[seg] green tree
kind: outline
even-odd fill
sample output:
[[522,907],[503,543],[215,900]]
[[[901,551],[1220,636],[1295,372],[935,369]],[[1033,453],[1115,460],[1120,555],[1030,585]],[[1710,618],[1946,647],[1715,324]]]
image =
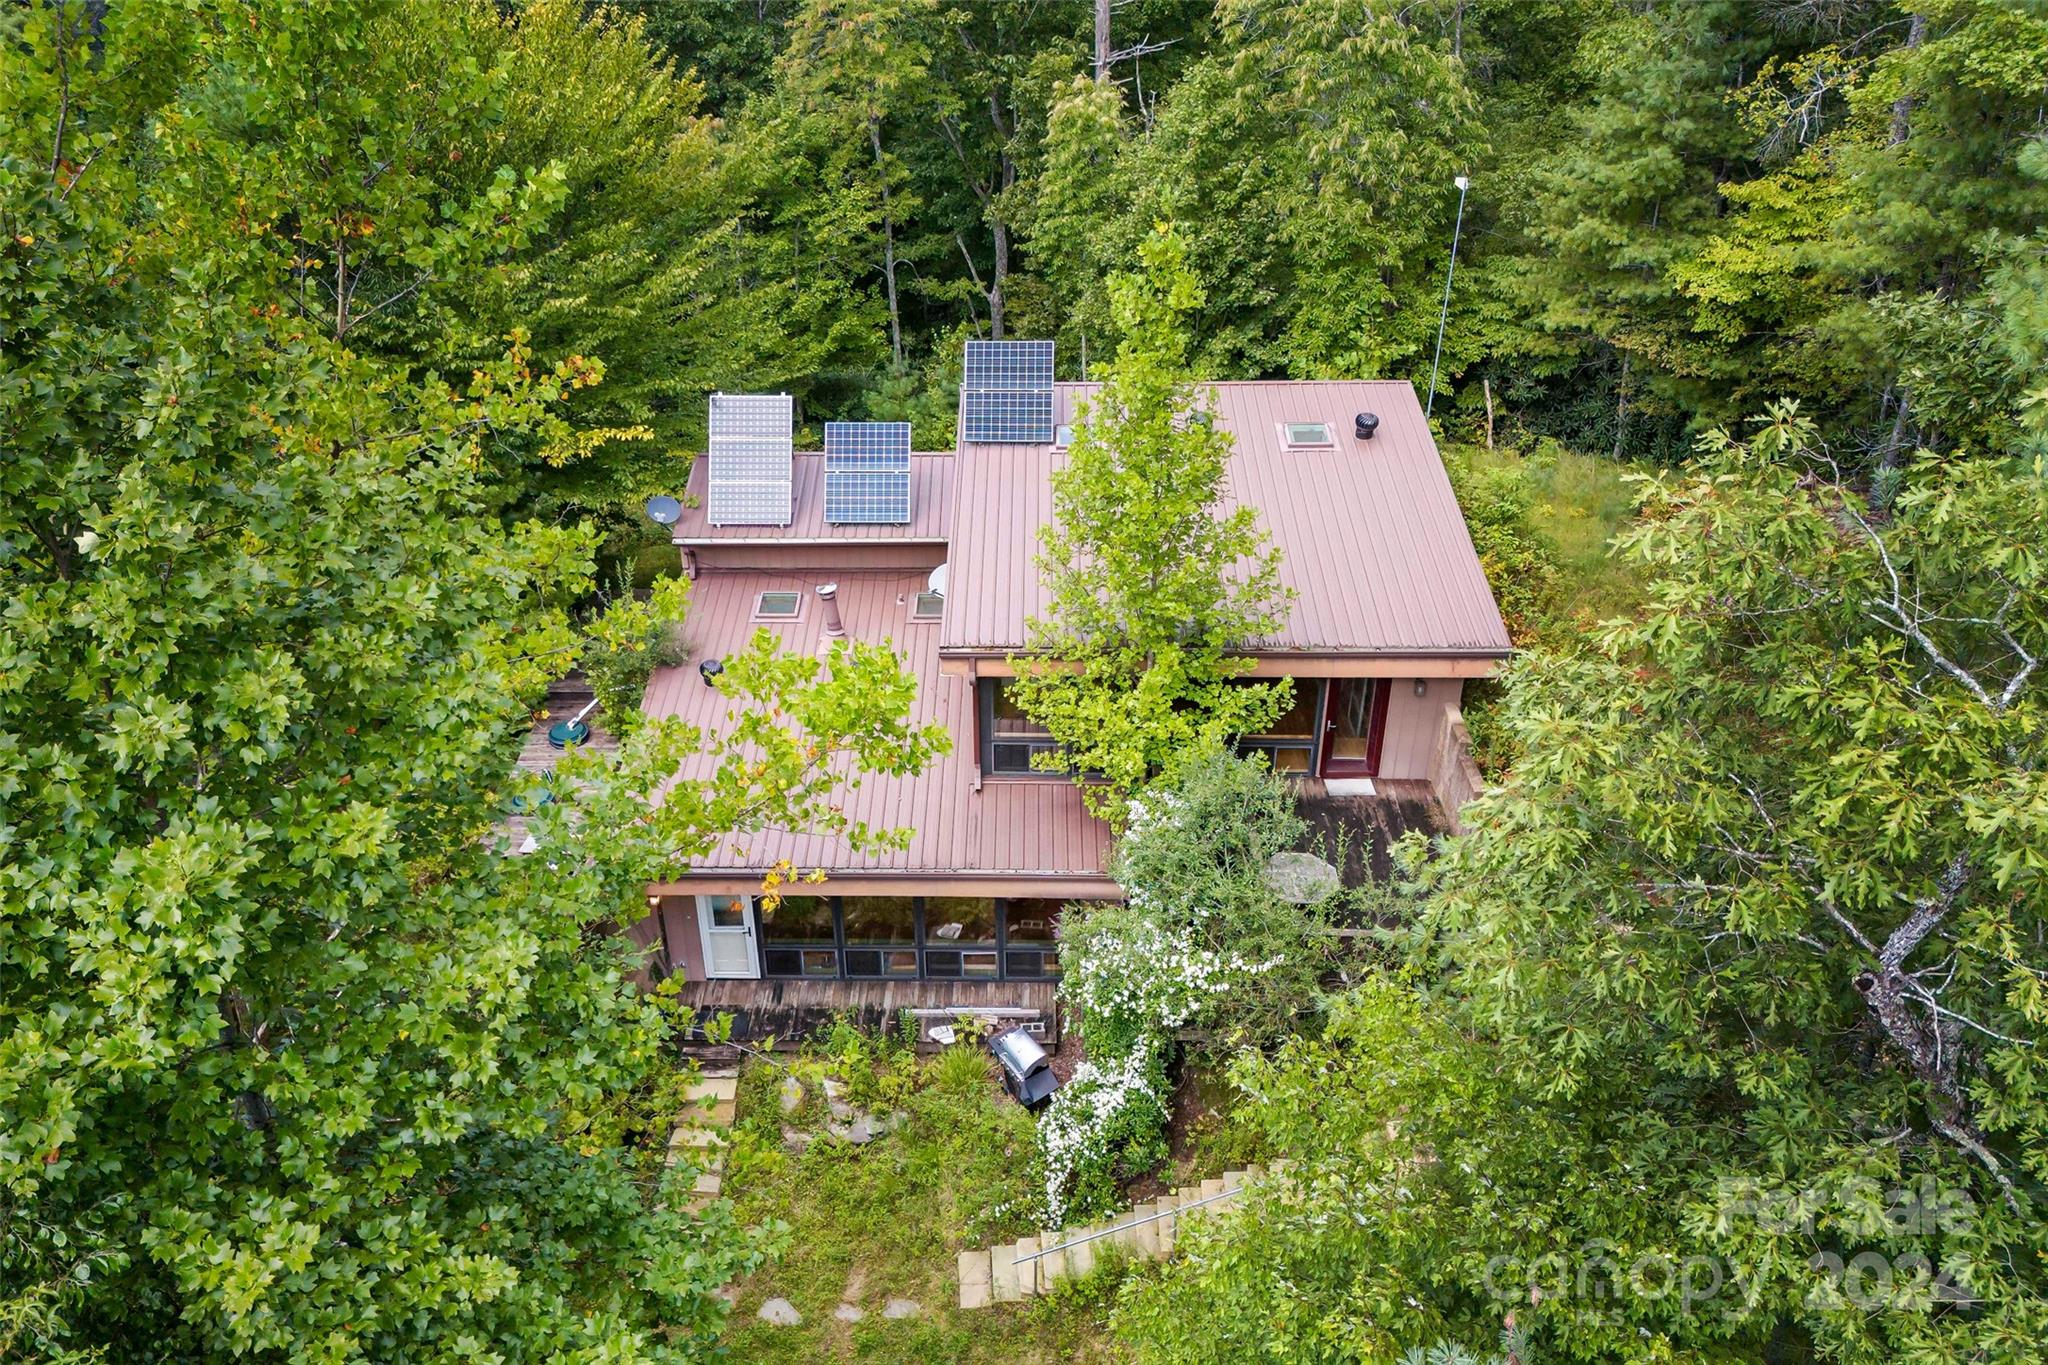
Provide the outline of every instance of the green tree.
[[881,239],[880,264],[888,312],[891,367],[899,372],[905,363],[898,267],[900,223],[918,207],[908,195],[908,178],[900,159],[885,148],[884,127],[923,100],[929,64],[922,42],[924,23],[936,9],[937,0],[811,0],[791,23],[789,45],[778,62],[777,89],[792,97],[800,115],[821,118],[838,133],[835,142],[871,153],[872,163],[846,175],[849,190],[861,200],[873,200],[867,210],[878,222]]
[[[2025,1360],[2048,1328],[2041,1211],[2048,1175],[2041,1041],[2048,1028],[2048,786],[2043,786],[2048,485],[1994,457],[1911,465],[1889,516],[1875,515],[1808,420],[1786,405],[1743,440],[1716,433],[1693,468],[1644,483],[1644,520],[1622,543],[1652,580],[1643,619],[1613,627],[1594,656],[1534,656],[1510,678],[1507,719],[1524,754],[1505,790],[1465,812],[1474,829],[1421,869],[1410,985],[1379,984],[1352,1001],[1326,1041],[1244,1074],[1271,1138],[1305,1167],[1294,1192],[1232,1227],[1133,1321],[1164,1359],[1216,1358],[1252,1328],[1253,1294],[1299,1270],[1323,1314],[1290,1318],[1274,1357],[1308,1359],[1337,1341],[1364,1355],[1441,1335],[1476,1341],[1511,1310],[1542,1356]],[[1675,1276],[1692,1265],[1693,1293],[1629,1290],[1626,1271],[1646,1256]]]
[[1457,58],[1389,7],[1366,4],[1229,4],[1218,6],[1219,43],[1162,98],[1155,118],[1141,131],[1126,130],[1113,93],[1079,81],[1065,88],[1048,121],[1043,171],[1032,195],[1035,243],[1077,329],[1100,351],[1121,338],[1105,290],[1110,268],[1134,255],[1158,220],[1175,222],[1205,296],[1191,318],[1199,341],[1195,369],[1204,374],[1283,372],[1300,376],[1379,374],[1428,355],[1456,195],[1451,182],[1483,148],[1474,103]]
[[[363,58],[356,4],[295,8],[267,33],[240,10],[131,6],[101,27],[83,4],[12,12],[0,184],[0,414],[10,438],[0,473],[0,1244],[0,1335],[127,1360],[662,1360],[705,1354],[726,1309],[712,1291],[774,1248],[775,1230],[737,1228],[726,1205],[683,1214],[657,1147],[672,1113],[637,1104],[668,1074],[669,1009],[625,985],[627,943],[607,929],[644,913],[643,886],[733,829],[809,824],[879,843],[900,835],[848,826],[832,796],[862,770],[915,771],[945,739],[906,722],[912,679],[880,648],[787,660],[759,641],[726,675],[747,716],[722,738],[650,724],[612,762],[581,760],[582,793],[532,817],[542,857],[501,857],[514,751],[536,683],[574,657],[562,602],[588,582],[590,534],[490,518],[490,455],[501,443],[550,440],[563,401],[595,378],[585,364],[538,364],[518,337],[457,385],[358,351],[325,306],[300,313],[280,298],[275,197],[321,155],[258,115],[303,85],[337,108],[404,107],[423,68]],[[533,240],[549,210],[511,176],[509,193],[418,219],[371,277],[461,259],[479,240]],[[612,1105],[641,1110],[630,1131],[596,1130],[575,1116]],[[713,777],[669,787],[684,751],[718,754]],[[307,135],[360,151],[325,115]]]
[[1144,274],[1120,276],[1111,291],[1122,341],[1100,387],[1078,409],[1068,462],[1053,474],[1053,520],[1042,530],[1038,566],[1048,590],[1048,614],[1030,623],[1029,658],[1012,661],[1018,675],[1010,684],[1020,705],[1060,742],[1048,765],[1090,774],[1079,779],[1092,808],[1110,814],[1152,777],[1273,720],[1287,704],[1288,683],[1239,684],[1248,666],[1236,653],[1282,624],[1290,597],[1279,581],[1279,557],[1251,507],[1223,507],[1231,439],[1214,425],[1187,365],[1184,320],[1203,300],[1179,237],[1163,225],[1143,247]]

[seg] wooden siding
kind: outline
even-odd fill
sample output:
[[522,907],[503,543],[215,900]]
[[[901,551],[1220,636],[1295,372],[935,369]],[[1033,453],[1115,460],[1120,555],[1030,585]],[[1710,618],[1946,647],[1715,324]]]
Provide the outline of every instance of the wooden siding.
[[1047,1046],[1058,1043],[1057,982],[873,981],[766,979],[689,982],[682,986],[681,1001],[703,1016],[733,1015],[735,1041],[757,1044],[772,1036],[780,1046],[830,1026],[835,1019],[845,1017],[867,1031],[897,1028],[903,1010],[1009,1010],[1040,1015],[1048,1025]]

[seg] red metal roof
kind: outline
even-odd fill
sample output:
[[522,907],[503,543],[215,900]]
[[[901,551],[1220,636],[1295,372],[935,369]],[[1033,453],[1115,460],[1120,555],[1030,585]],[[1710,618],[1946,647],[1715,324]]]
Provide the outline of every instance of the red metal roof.
[[[1510,643],[1412,386],[1402,381],[1250,381],[1213,384],[1218,425],[1235,438],[1227,503],[1253,505],[1281,552],[1281,580],[1297,593],[1287,622],[1277,636],[1257,644],[1259,654],[1463,654],[1506,656]],[[959,454],[949,554],[949,599],[941,646],[950,653],[1004,653],[1025,644],[1027,619],[1043,610],[1045,599],[1036,564],[1038,530],[1052,515],[1050,476],[1067,455],[1046,445],[975,444]],[[1287,449],[1281,427],[1290,422],[1327,422],[1336,438],[1334,450]],[[1071,423],[1076,399],[1094,392],[1096,384],[1056,385],[1055,422]],[[1353,415],[1367,410],[1381,419],[1373,441],[1353,438]]]
[[706,460],[694,460],[688,479],[684,513],[671,532],[674,543],[831,541],[920,540],[936,542],[944,540],[951,520],[955,462],[952,453],[913,453],[911,460],[911,521],[907,524],[828,524],[824,519],[823,454],[802,451],[793,457],[792,522],[788,527],[745,525],[712,526],[708,521],[705,496]]
[[[975,718],[973,681],[941,673],[938,650],[940,624],[908,622],[911,598],[925,586],[926,572],[733,571],[704,573],[695,584],[684,632],[693,650],[691,664],[654,673],[642,706],[649,715],[680,717],[709,732],[724,728],[731,698],[700,680],[696,662],[737,652],[763,627],[778,638],[784,651],[816,654],[823,631],[823,613],[813,591],[820,582],[837,581],[840,612],[848,634],[862,642],[891,641],[919,682],[913,720],[941,723],[953,738],[953,751],[919,778],[870,777],[844,797],[848,814],[873,826],[915,830],[906,850],[856,856],[842,840],[810,833],[775,831],[727,835],[713,853],[692,864],[695,872],[757,871],[779,860],[831,872],[1100,877],[1109,865],[1108,827],[1087,814],[1074,783],[1060,779],[991,779],[975,790]],[[750,619],[760,592],[791,589],[805,594],[803,618],[764,626]],[[684,763],[683,779],[708,777],[713,761],[700,753]]]

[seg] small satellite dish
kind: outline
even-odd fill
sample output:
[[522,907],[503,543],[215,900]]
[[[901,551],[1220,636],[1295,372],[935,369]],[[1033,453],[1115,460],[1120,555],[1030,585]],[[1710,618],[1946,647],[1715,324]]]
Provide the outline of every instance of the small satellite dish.
[[675,498],[667,495],[657,495],[648,499],[645,505],[645,513],[653,521],[664,526],[673,526],[679,521],[682,511],[681,503]]
[[930,572],[928,577],[926,591],[943,597],[946,592],[948,576],[948,564],[942,563]]

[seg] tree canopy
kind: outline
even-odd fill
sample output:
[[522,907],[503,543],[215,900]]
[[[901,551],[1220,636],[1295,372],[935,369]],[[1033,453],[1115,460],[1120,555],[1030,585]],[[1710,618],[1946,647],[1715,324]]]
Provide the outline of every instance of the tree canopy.
[[1162,227],[1143,247],[1144,274],[1121,274],[1111,283],[1112,303],[1125,337],[1097,389],[1077,407],[1067,462],[1053,473],[1053,519],[1042,528],[1038,563],[1047,591],[1047,612],[1030,623],[1029,654],[1016,660],[1010,695],[1059,742],[1040,762],[1077,771],[1090,806],[1109,815],[1149,780],[1270,722],[1285,708],[1289,685],[1237,683],[1249,665],[1237,652],[1282,624],[1289,597],[1279,580],[1279,556],[1251,506],[1223,506],[1231,437],[1217,427],[1186,367],[1185,318],[1203,298],[1178,235]]
[[[756,649],[729,661],[727,688],[756,708],[728,737],[652,724],[531,817],[539,855],[506,857],[513,758],[539,683],[574,661],[565,607],[589,583],[591,530],[498,520],[500,450],[544,448],[577,429],[564,410],[602,374],[585,356],[541,363],[521,329],[456,379],[359,344],[369,308],[531,244],[559,200],[559,167],[492,171],[469,199],[384,191],[374,167],[408,155],[342,113],[384,128],[450,85],[464,108],[491,84],[420,12],[350,6],[280,10],[275,25],[144,5],[100,31],[80,5],[17,10],[9,21],[8,142],[0,170],[0,400],[10,448],[0,473],[0,1221],[0,1330],[51,1352],[97,1345],[112,1359],[680,1359],[703,1355],[726,1308],[712,1291],[772,1249],[778,1232],[671,1207],[636,1125],[659,1122],[672,1009],[629,986],[627,941],[607,931],[644,913],[643,886],[730,832],[779,821],[886,841],[896,832],[848,828],[831,794],[861,770],[915,771],[946,739],[907,722],[912,683],[886,649],[862,645],[824,662]],[[405,324],[421,354],[475,354],[493,344],[451,308]],[[712,744],[723,757],[715,778],[666,790],[683,752]],[[323,116],[284,127],[274,111],[317,88]]]
[[[2048,489],[2033,466],[1985,456],[1918,468],[1885,514],[1849,483],[1816,425],[1788,403],[1741,435],[1714,434],[1690,468],[1644,482],[1641,522],[1622,545],[1651,578],[1642,619],[1613,625],[1592,655],[1535,653],[1510,676],[1506,717],[1523,754],[1505,788],[1465,811],[1473,830],[1418,866],[1404,974],[1358,993],[1322,1037],[1243,1064],[1241,1078],[1277,1147],[1304,1160],[1303,1178],[1134,1300],[1130,1329],[1157,1359],[1368,1357],[1445,1337],[1482,1345],[1511,1317],[1538,1355],[1955,1360],[2024,1359],[2048,1323],[2039,1269],[2048,1113],[2039,1100],[2048,791],[2042,783]],[[1294,1277],[1315,1287],[1274,1335],[1268,1306]]]

